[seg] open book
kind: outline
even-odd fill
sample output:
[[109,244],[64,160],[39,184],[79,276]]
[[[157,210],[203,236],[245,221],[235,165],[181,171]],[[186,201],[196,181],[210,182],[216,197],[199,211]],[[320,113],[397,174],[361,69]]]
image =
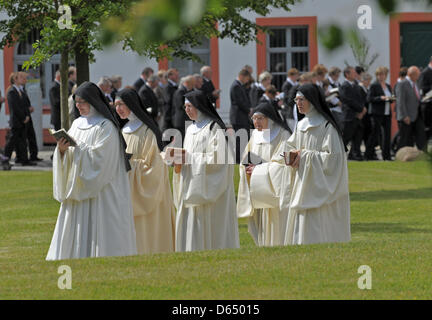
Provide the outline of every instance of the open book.
[[65,138],[70,144],[70,146],[76,146],[77,144],[75,140],[74,140],[63,128],[57,131],[56,131],[52,129],[49,129],[49,133],[58,141],[62,138]]
[[423,97],[422,101],[423,103],[430,102],[428,101],[432,100],[432,90],[431,90]]

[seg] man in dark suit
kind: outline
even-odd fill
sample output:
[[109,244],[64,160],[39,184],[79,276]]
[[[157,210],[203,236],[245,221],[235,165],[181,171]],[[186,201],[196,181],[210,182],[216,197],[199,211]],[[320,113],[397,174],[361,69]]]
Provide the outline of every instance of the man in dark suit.
[[57,71],[55,75],[54,85],[51,88],[49,92],[49,96],[51,107],[51,123],[54,127],[55,131],[61,129],[61,123],[60,94],[60,71]]
[[122,86],[122,77],[119,75],[115,75],[109,78],[109,79],[111,82],[112,88],[111,93],[111,97],[113,101],[115,101],[117,92],[119,91]]
[[[432,89],[432,56],[428,65],[422,72],[419,79],[419,86],[422,98],[428,94]],[[426,138],[429,139],[432,135],[432,100],[427,101],[429,102],[422,103],[421,107],[423,120],[425,125],[428,129]]]
[[414,134],[416,144],[418,149],[421,150],[425,149],[426,141],[425,130],[423,120],[420,111],[420,91],[416,83],[420,75],[420,70],[415,66],[411,66],[408,70],[407,77],[399,83],[396,97],[397,103],[396,113],[399,126],[400,139],[398,148],[411,145],[411,138]]
[[18,73],[12,73],[9,79],[11,85],[7,93],[7,97],[10,113],[10,117],[9,122],[11,130],[7,138],[4,155],[10,160],[13,151],[16,150],[17,162],[22,164],[23,166],[30,165],[34,165],[36,164],[29,161],[27,151],[27,143],[26,126],[30,119],[30,114],[26,100],[20,87],[19,77]]
[[[230,98],[231,102],[230,115],[230,121],[233,128],[236,132],[241,129],[245,129],[249,139],[249,130],[251,126],[251,122],[250,117],[251,108],[248,94],[245,85],[251,80],[251,75],[249,71],[243,68],[238,74],[237,78],[232,84],[230,90]],[[241,155],[246,144],[244,144],[244,141],[241,141],[244,145],[240,145],[239,139],[237,137],[236,148],[236,162],[240,163]]]
[[27,78],[28,74],[24,72],[18,72],[18,80],[20,84],[19,88],[21,89],[23,99],[24,103],[27,107],[29,113],[28,113],[30,117],[29,121],[26,125],[26,134],[30,156],[30,161],[41,161],[44,160],[38,157],[38,148],[37,144],[36,135],[31,115],[34,111],[34,107],[32,106],[29,98],[25,89],[25,86],[27,82]]
[[339,89],[339,96],[342,103],[343,140],[346,146],[351,141],[351,147],[349,159],[360,161],[364,158],[359,154],[354,154],[357,148],[354,145],[354,139],[357,132],[361,127],[361,120],[368,110],[365,108],[363,99],[360,94],[361,89],[355,82],[357,76],[356,71],[353,67],[349,66],[344,69],[344,77],[346,79]]
[[166,100],[166,108],[163,112],[162,117],[163,115],[163,126],[162,130],[164,131],[168,129],[173,128],[173,120],[174,112],[172,102],[173,104],[173,97],[174,93],[178,88],[177,84],[179,79],[179,74],[177,69],[173,68],[167,71],[168,84],[164,89]]
[[150,67],[145,67],[147,68],[144,68],[141,74],[140,78],[139,78],[135,81],[133,86],[138,93],[141,88],[146,82],[149,77],[154,74],[154,70]]
[[216,107],[216,102],[220,95],[220,90],[216,90],[213,83],[211,79],[212,77],[212,71],[210,66],[203,66],[200,70],[201,75],[203,79],[203,83],[201,88],[200,90],[204,92],[208,97],[212,104]]
[[174,93],[173,98],[174,119],[173,123],[175,128],[180,131],[182,135],[182,139],[184,139],[185,133],[185,125],[186,121],[191,121],[187,115],[184,108],[185,99],[184,95],[190,91],[194,90],[195,82],[195,76],[190,75],[184,78],[183,78],[179,87]]
[[299,72],[296,68],[292,68],[288,70],[287,77],[286,81],[283,83],[282,88],[281,90],[283,94],[284,112],[284,116],[287,118],[293,118],[292,113],[292,109],[293,105],[289,100],[289,94],[292,87],[297,85],[298,84]]
[[157,75],[153,75],[148,78],[146,83],[142,86],[138,93],[141,99],[146,110],[153,119],[157,122],[158,112],[158,100],[154,92],[154,90],[158,85],[159,80]]

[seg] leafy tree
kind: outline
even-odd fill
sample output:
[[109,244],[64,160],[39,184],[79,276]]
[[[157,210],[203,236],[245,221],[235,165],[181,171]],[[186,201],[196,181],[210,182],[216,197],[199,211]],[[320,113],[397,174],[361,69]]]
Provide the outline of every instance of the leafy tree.
[[[24,65],[25,68],[36,67],[48,60],[55,54],[60,53],[61,57],[60,71],[61,75],[61,111],[62,127],[68,128],[68,108],[67,104],[68,94],[67,77],[69,60],[74,58],[77,69],[77,85],[89,79],[89,62],[94,60],[94,51],[102,49],[102,45],[97,35],[101,22],[112,15],[118,15],[128,10],[133,1],[85,0],[56,0],[52,1],[44,0],[35,1],[31,0],[0,0],[0,9],[6,13],[8,18],[0,22],[0,30],[6,34],[1,40],[0,45],[1,49],[24,39],[30,31],[35,29],[40,30],[41,37],[34,45],[35,52]],[[68,8],[71,10],[69,15]]]

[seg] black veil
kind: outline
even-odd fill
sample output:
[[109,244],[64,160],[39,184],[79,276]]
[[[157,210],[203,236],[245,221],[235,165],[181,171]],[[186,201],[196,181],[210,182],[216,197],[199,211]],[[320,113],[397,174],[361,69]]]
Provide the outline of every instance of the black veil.
[[91,82],[86,81],[81,84],[77,89],[73,96],[73,100],[77,95],[83,99],[96,109],[101,115],[112,122],[115,126],[117,130],[120,137],[120,141],[124,156],[125,162],[126,171],[129,171],[131,169],[129,161],[130,157],[125,151],[126,149],[126,144],[124,140],[123,136],[121,132],[119,123],[115,116],[114,112],[108,103],[103,93],[97,85]]
[[[305,97],[315,108],[330,124],[334,126],[338,133],[343,143],[342,132],[340,128],[327,105],[324,95],[322,91],[316,84],[305,84],[300,86],[297,91],[300,91]],[[345,145],[344,143],[345,151],[348,151]]]
[[126,88],[116,93],[116,97],[118,97],[123,101],[124,101],[127,106],[142,122],[148,126],[151,131],[155,134],[159,150],[163,150],[162,134],[159,128],[153,119],[148,114],[144,107],[141,99],[137,93],[135,89],[130,88]]
[[185,98],[191,102],[191,104],[204,114],[213,120],[218,123],[221,128],[226,130],[226,126],[214,107],[205,93],[200,90],[195,90],[185,94]]

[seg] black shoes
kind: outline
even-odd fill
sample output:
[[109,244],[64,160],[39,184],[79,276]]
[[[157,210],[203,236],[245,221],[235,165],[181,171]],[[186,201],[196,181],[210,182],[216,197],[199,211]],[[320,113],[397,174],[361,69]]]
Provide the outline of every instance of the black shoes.
[[357,155],[349,154],[348,156],[348,160],[361,161],[365,160],[363,158],[363,156],[359,155]]
[[30,158],[30,161],[36,162],[43,161],[43,159],[36,157],[34,158]]
[[1,164],[2,169],[6,171],[11,170],[12,165],[10,164],[8,160],[3,160],[2,159]]
[[24,166],[34,166],[38,165],[34,162],[30,161],[25,161],[21,162],[21,165]]

